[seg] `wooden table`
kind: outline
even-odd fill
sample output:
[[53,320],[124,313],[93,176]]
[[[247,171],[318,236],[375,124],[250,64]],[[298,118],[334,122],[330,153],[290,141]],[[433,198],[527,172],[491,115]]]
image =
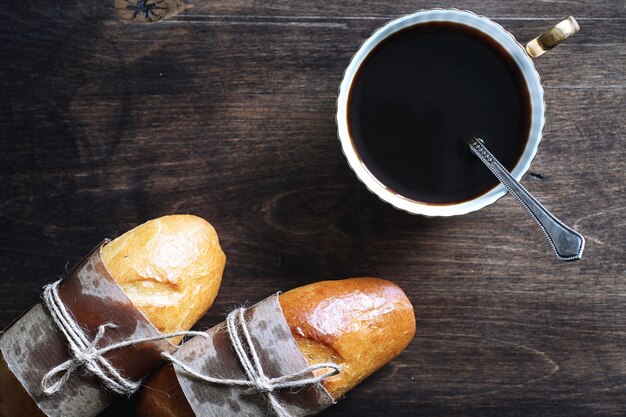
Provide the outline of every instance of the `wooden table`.
[[[37,301],[42,286],[58,276],[104,237],[113,237],[148,219],[170,213],[194,213],[210,220],[219,232],[228,261],[220,297],[199,327],[218,323],[225,311],[240,303],[317,280],[369,275],[392,279],[405,289],[415,306],[418,335],[402,355],[323,415],[329,416],[626,416],[626,144],[625,140],[626,8],[624,1],[459,1],[452,4],[421,1],[285,1],[197,0],[194,7],[159,23],[145,24],[141,14],[127,24],[108,1],[62,0],[5,2],[0,12],[0,328]],[[567,264],[554,259],[539,229],[509,195],[486,209],[462,217],[430,219],[399,212],[370,195],[347,166],[337,141],[334,117],[338,84],[349,59],[367,35],[390,19],[438,5],[469,9],[492,18],[524,42],[571,13],[583,27],[576,37],[536,62],[546,90],[547,122],[540,151],[523,183],[552,211],[587,236],[584,260]],[[132,399],[111,409],[106,416],[133,417]]]

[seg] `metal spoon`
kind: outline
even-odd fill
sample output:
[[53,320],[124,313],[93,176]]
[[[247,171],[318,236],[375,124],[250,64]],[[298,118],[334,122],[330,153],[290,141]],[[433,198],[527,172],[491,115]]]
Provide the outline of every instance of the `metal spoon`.
[[563,223],[544,207],[516,180],[511,175],[489,151],[485,146],[483,140],[470,136],[467,140],[471,150],[490,170],[527,211],[539,225],[547,238],[557,258],[564,261],[568,261],[581,259],[584,250],[585,240],[583,236]]

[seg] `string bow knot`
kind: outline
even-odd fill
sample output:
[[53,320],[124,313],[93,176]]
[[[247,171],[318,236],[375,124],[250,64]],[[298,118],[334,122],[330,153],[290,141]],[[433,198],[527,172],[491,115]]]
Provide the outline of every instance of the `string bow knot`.
[[133,339],[111,344],[101,348],[98,347],[108,329],[113,329],[119,327],[112,323],[100,325],[94,338],[90,340],[60,298],[58,290],[59,281],[44,287],[43,302],[57,327],[64,335],[71,353],[70,359],[58,365],[45,374],[41,382],[41,390],[49,396],[58,393],[68,381],[73,374],[81,367],[86,369],[100,380],[105,388],[117,394],[131,396],[141,385],[141,381],[133,381],[126,378],[103,356],[108,352],[143,343],[169,339],[173,337],[184,336],[196,336],[209,337],[205,332],[180,332],[152,337]]
[[[274,394],[279,389],[292,389],[317,384],[328,378],[341,372],[342,367],[333,363],[323,363],[310,366],[294,373],[273,378],[268,377],[265,373],[245,320],[243,308],[238,308],[227,316],[226,325],[232,346],[243,368],[248,379],[233,379],[213,377],[199,373],[188,365],[168,353],[164,353],[161,355],[194,378],[210,383],[245,388],[241,391],[245,395],[262,393],[266,395],[272,410],[277,417],[293,417]],[[314,371],[326,369],[326,373],[316,376]]]

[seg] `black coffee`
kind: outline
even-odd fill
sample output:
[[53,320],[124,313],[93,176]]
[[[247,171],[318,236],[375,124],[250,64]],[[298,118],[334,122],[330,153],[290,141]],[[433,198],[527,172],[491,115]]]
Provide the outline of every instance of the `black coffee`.
[[492,189],[499,182],[469,150],[463,138],[470,134],[482,138],[490,151],[510,170],[516,165],[526,144],[530,126],[530,105],[529,94],[522,74],[508,53],[495,42],[480,32],[460,24],[435,22],[417,25],[394,34],[375,48],[364,61],[353,83],[348,106],[348,124],[357,152],[373,175],[396,193],[417,201],[434,204],[451,204],[471,199]]

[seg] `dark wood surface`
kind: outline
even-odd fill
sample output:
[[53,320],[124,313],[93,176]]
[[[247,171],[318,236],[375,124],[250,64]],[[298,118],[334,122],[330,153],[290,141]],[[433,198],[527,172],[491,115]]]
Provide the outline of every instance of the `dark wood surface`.
[[[234,305],[317,280],[369,275],[390,278],[403,287],[415,305],[418,333],[407,351],[323,415],[329,416],[626,416],[626,178],[625,139],[626,9],[624,1],[461,1],[450,3],[415,1],[246,1],[238,0],[194,1],[195,7],[158,23],[125,22],[111,6],[113,1],[1,1],[0,28],[0,328],[38,300],[39,290],[106,236],[111,238],[150,218],[169,213],[193,213],[209,219],[218,230],[228,261],[219,299],[199,327],[213,325]],[[367,192],[348,167],[339,148],[334,118],[337,89],[345,66],[365,37],[387,21],[421,8],[451,6],[487,15],[524,42],[571,13],[583,27],[577,36],[536,62],[546,90],[547,122],[540,151],[523,183],[552,211],[588,237],[584,260],[567,264],[554,259],[536,226],[510,195],[479,212],[455,218],[429,219],[397,211]],[[131,399],[112,408],[106,416],[134,416]]]

